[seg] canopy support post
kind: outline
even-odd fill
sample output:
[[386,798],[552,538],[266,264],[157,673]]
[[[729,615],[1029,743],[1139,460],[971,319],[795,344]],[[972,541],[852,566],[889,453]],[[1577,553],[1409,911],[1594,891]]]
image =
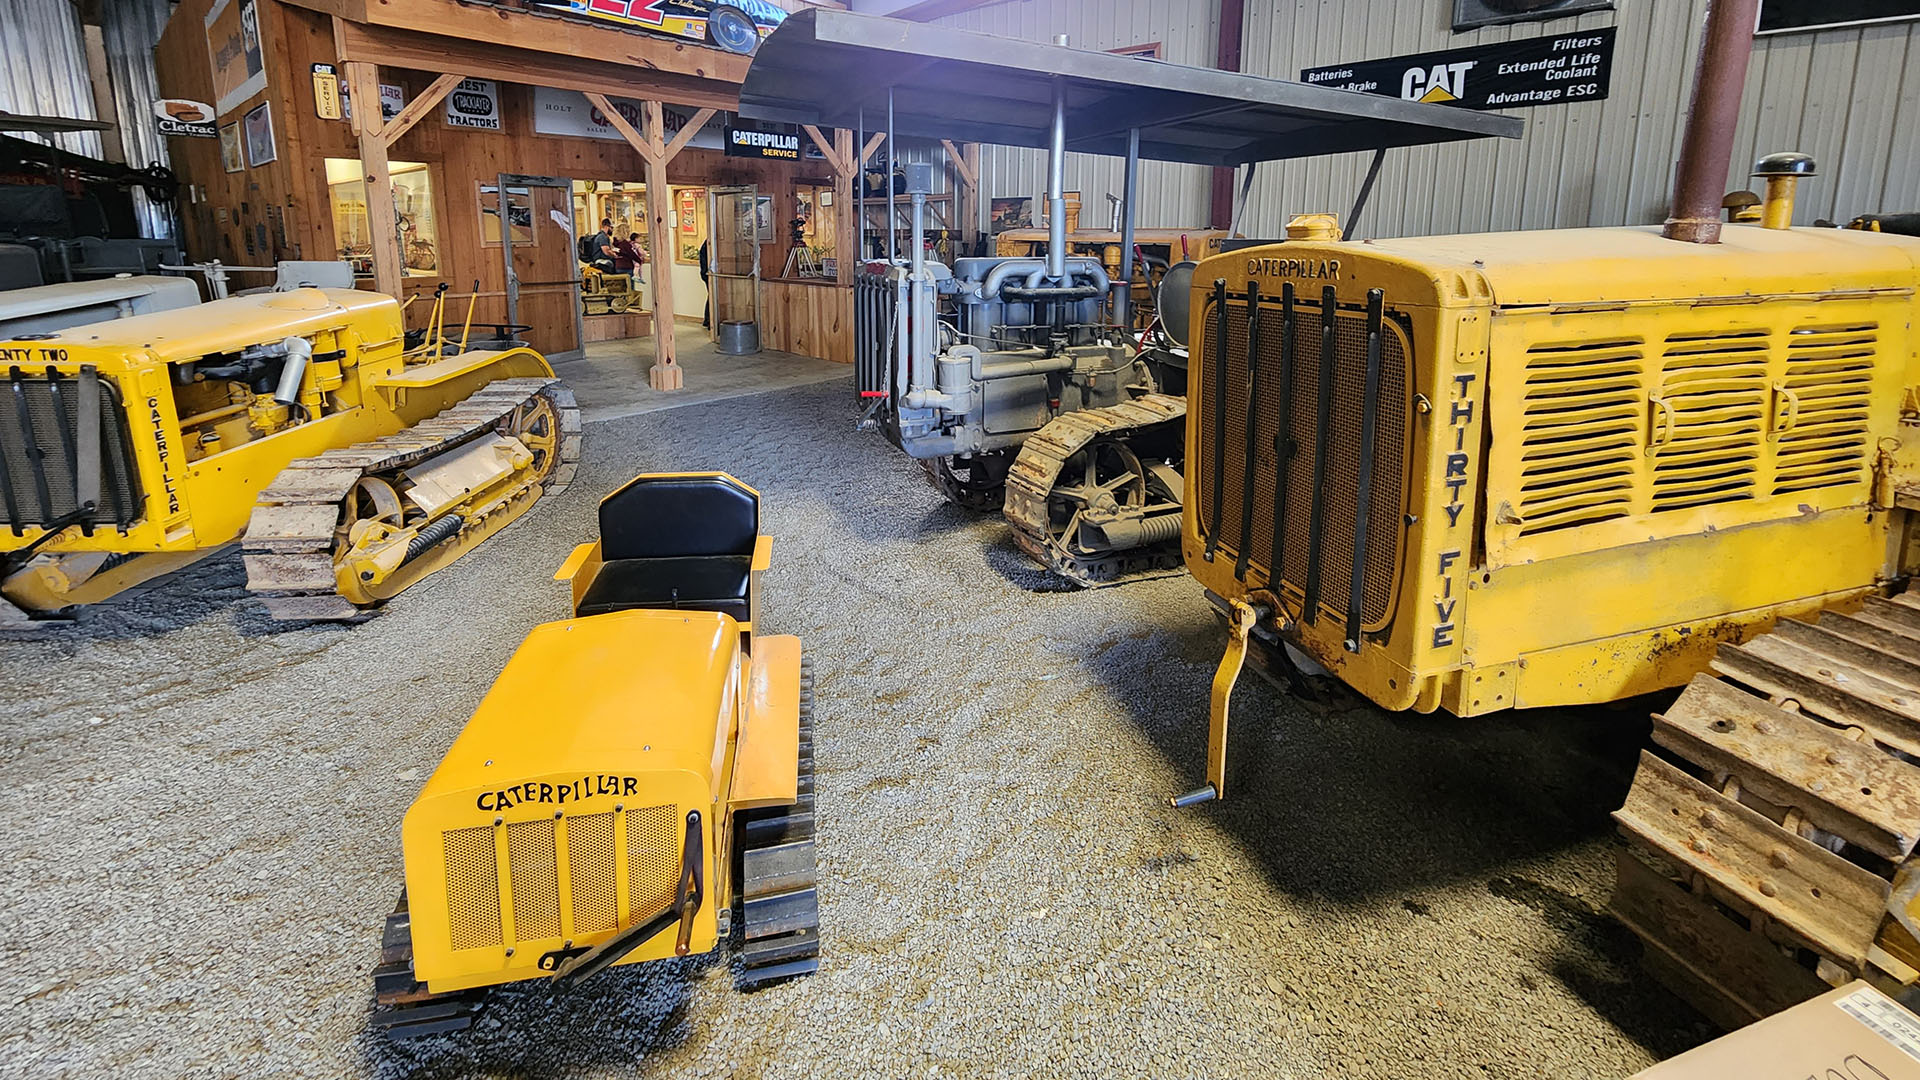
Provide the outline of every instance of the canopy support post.
[[1382,165],[1385,152],[1385,147],[1375,150],[1358,196],[1346,223],[1343,235],[1345,239],[1358,239],[1357,229],[1363,212],[1368,202]]
[[1129,128],[1123,179],[1123,195],[1120,273],[1115,285],[1117,289],[1114,307],[1115,320],[1131,340],[1132,276],[1134,265],[1134,243],[1136,219],[1136,200],[1139,160],[1139,128]]

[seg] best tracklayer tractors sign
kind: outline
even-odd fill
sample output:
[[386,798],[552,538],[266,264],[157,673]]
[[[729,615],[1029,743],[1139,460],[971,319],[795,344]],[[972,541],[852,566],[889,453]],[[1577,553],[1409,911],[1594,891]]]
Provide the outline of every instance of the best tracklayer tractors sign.
[[1552,36],[1304,69],[1299,80],[1314,85],[1481,110],[1534,106],[1606,99],[1616,28],[1607,27]]

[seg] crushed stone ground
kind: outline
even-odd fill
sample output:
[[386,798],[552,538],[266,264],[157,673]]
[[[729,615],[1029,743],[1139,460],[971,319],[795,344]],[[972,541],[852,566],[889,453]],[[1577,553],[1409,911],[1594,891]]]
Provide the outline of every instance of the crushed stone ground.
[[[582,470],[572,487],[360,626],[274,627],[245,599],[238,555],[221,555],[34,639],[0,640],[1,752],[9,813],[0,852],[0,1073],[10,1076],[759,1077],[874,1076],[1623,1077],[1710,1036],[1702,1020],[1640,973],[1634,939],[1603,914],[1617,841],[1609,824],[1648,726],[1644,708],[1568,710],[1468,720],[1386,714],[1350,699],[1317,709],[1249,677],[1236,700],[1232,801],[1175,812],[1161,798],[1199,782],[1208,684],[1224,635],[1192,580],[1180,577],[1091,592],[1060,591],[1012,546],[1004,522],[944,506],[910,460],[852,426],[845,380],[589,424]],[[369,971],[401,878],[399,819],[525,631],[566,611],[551,571],[592,529],[596,499],[640,470],[726,469],[761,490],[776,563],[765,579],[766,629],[800,634],[816,662],[823,962],[819,976],[750,994],[735,993],[725,959],[699,958],[617,970],[563,998],[534,986],[498,992],[475,1032],[395,1046],[370,1027]]]

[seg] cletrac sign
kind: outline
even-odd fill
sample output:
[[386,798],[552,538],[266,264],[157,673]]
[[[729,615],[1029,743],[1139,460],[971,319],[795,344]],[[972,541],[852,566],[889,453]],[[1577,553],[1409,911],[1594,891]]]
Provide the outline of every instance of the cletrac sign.
[[1608,93],[1616,30],[1615,26],[1551,36],[1303,69],[1299,79],[1307,84],[1480,110],[1538,106],[1605,99]]

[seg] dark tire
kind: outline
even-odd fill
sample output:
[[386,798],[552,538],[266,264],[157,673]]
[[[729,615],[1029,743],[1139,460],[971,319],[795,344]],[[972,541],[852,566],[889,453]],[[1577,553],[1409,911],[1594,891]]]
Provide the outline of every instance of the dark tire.
[[725,51],[748,56],[754,52],[760,40],[758,29],[751,17],[739,9],[725,4],[716,3],[708,16],[706,27],[706,38],[709,43]]

